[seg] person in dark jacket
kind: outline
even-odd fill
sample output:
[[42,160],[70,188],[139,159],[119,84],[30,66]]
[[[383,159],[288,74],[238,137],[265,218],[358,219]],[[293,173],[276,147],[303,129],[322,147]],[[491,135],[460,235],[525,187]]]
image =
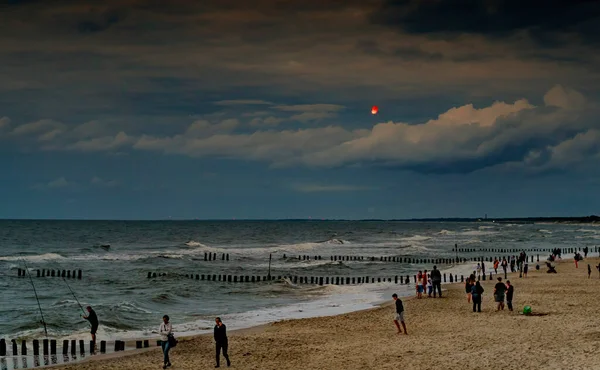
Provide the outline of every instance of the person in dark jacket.
[[440,299],[442,297],[441,286],[441,279],[442,281],[441,275],[441,271],[437,270],[437,266],[433,266],[433,270],[430,272],[431,280],[432,278],[433,292],[433,297],[436,298],[436,290],[439,294]]
[[513,311],[513,307],[512,303],[514,292],[514,286],[512,285],[511,284],[509,280],[507,280],[506,283],[506,300],[508,308],[511,311]]
[[91,325],[91,334],[92,340],[95,347],[96,341],[96,334],[99,324],[98,318],[95,312],[91,307],[92,306],[87,306],[86,308],[88,312],[88,316],[81,316],[86,320],[88,320]]
[[395,325],[397,328],[397,334],[401,334],[402,332],[400,325],[401,324],[404,330],[404,332],[407,336],[407,331],[404,318],[404,309],[402,301],[398,298],[398,295],[394,293],[392,296],[393,300],[395,301],[396,313],[394,320]]
[[215,368],[220,368],[220,354],[222,348],[223,354],[227,362],[228,368],[231,364],[228,354],[228,340],[226,332],[226,327],[221,320],[219,316],[215,320],[216,324],[214,328],[214,337],[216,344],[216,364]]
[[471,287],[471,294],[473,302],[473,312],[481,312],[481,308],[482,296],[484,289],[481,285],[479,281],[478,281],[473,285]]

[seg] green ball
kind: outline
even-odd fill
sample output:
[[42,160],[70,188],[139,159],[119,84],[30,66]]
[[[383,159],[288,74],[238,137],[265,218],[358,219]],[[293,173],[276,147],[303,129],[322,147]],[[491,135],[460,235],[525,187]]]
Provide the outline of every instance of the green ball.
[[523,310],[523,314],[528,315],[532,313],[532,310],[530,306],[525,306]]

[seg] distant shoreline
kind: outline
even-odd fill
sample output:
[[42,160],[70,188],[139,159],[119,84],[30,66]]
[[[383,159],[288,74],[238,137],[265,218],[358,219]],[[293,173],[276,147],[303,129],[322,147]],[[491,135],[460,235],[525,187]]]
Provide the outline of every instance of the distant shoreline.
[[524,224],[547,223],[572,224],[600,224],[600,216],[592,215],[591,216],[575,217],[532,217],[510,218],[423,218],[401,219],[312,219],[308,218],[304,219],[149,219],[145,220],[141,219],[59,219],[0,219],[0,222],[5,221],[62,222],[146,222],[254,222],[461,222],[468,223],[472,222],[499,223],[515,223]]

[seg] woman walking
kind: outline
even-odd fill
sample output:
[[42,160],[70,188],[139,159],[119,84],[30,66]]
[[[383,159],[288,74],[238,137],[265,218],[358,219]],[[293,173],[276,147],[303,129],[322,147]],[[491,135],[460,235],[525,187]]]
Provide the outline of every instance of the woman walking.
[[161,345],[163,352],[163,370],[171,366],[169,355],[170,346],[169,345],[169,336],[172,335],[172,326],[169,320],[169,315],[163,315],[163,321],[160,326],[159,331],[161,338]]

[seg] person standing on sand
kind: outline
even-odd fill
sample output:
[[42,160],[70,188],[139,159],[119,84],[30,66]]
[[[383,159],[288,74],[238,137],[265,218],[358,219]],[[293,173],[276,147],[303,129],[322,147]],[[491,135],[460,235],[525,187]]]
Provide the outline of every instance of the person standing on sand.
[[495,273],[496,275],[497,273],[497,269],[499,265],[499,262],[497,258],[494,258],[493,266]]
[[228,354],[228,340],[226,332],[226,327],[221,320],[219,316],[215,320],[216,324],[214,328],[214,337],[216,344],[216,364],[215,368],[220,368],[220,354],[222,348],[223,354],[227,362],[227,367],[232,366]]
[[515,271],[515,256],[511,256],[510,260],[510,264],[511,272],[514,273]]
[[423,293],[426,294],[427,290],[428,277],[428,273],[427,270],[424,270],[422,278],[423,280]]
[[423,286],[423,276],[421,272],[419,271],[418,279],[417,281],[416,288],[417,294],[417,298],[420,299],[422,298]]
[[506,282],[506,298],[507,306],[510,311],[513,311],[512,301],[513,299],[514,289],[514,285],[513,287],[508,279]]
[[484,291],[484,289],[481,285],[479,281],[478,281],[473,285],[471,287],[471,293],[473,300],[473,312],[481,312],[482,295]]
[[507,279],[507,275],[508,261],[507,262],[506,257],[503,257],[501,264],[502,267],[504,272],[505,278],[506,279]]
[[163,321],[159,328],[159,333],[161,337],[161,345],[163,353],[163,370],[171,366],[169,355],[170,346],[169,345],[169,337],[172,333],[172,325],[169,321],[169,316],[164,314]]
[[525,278],[527,277],[528,269],[528,265],[526,262],[523,269],[523,277]]
[[433,288],[431,277],[432,276],[428,275],[427,283],[428,293],[428,297],[431,298],[431,296]]
[[472,294],[471,290],[474,283],[471,280],[469,276],[466,280],[465,285],[465,291],[467,295],[468,304],[469,303],[471,302]]
[[481,265],[482,264],[478,263],[476,268],[477,278],[480,279],[481,273]]
[[481,271],[482,275],[485,275],[486,274],[485,265],[485,261],[482,261],[481,266]]
[[432,279],[433,289],[433,297],[436,298],[436,289],[438,294],[439,292],[439,297],[442,298],[441,283],[441,273],[438,269],[437,271],[437,266],[433,266],[433,269],[430,274]]
[[399,299],[397,294],[393,294],[392,296],[394,301],[395,301],[396,313],[395,317],[394,322],[397,328],[397,334],[401,334],[402,332],[400,328],[400,323],[401,323],[404,330],[405,335],[407,335],[407,331],[404,318],[404,309],[402,301]]
[[88,316],[82,316],[83,319],[88,320],[91,325],[91,334],[92,340],[94,344],[94,348],[95,348],[96,342],[96,334],[99,324],[98,318],[95,312],[90,305],[85,308],[88,312]]
[[503,278],[499,277],[497,278],[498,282],[495,286],[494,291],[494,297],[495,301],[497,304],[497,311],[505,309],[504,308],[504,301],[506,288],[505,284],[502,283],[502,279]]
[[584,258],[587,258],[587,255],[589,251],[589,249],[586,245],[586,248],[585,246],[583,250],[584,254]]

